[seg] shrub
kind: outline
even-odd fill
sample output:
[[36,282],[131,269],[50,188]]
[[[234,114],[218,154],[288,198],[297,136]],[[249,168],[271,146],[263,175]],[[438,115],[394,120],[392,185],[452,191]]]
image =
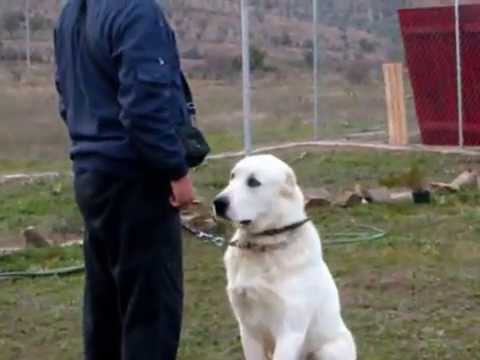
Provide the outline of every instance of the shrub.
[[205,65],[203,70],[204,72],[204,77],[209,78],[218,79],[222,79],[228,77],[236,76],[241,68],[241,59],[240,62],[240,68],[235,65],[237,57],[226,56],[221,54],[208,54],[208,52],[205,56]]
[[265,70],[266,67],[265,64],[267,56],[267,52],[261,49],[256,47],[252,47],[250,55],[251,57],[251,70],[254,71],[258,71]]
[[283,46],[292,46],[293,42],[289,34],[285,31],[284,31],[281,36],[279,40],[279,44]]
[[187,59],[196,60],[202,59],[203,57],[203,56],[197,46],[195,46],[191,48],[184,52],[183,57]]
[[24,24],[25,20],[24,14],[22,12],[18,11],[9,11],[11,12],[6,12],[2,17],[2,21],[3,29],[5,30],[13,37],[14,33],[20,30]]
[[52,21],[48,18],[41,14],[37,13],[30,19],[30,24],[32,32],[36,32],[44,30],[48,30],[52,28],[53,26]]
[[3,47],[0,52],[0,60],[5,61],[17,61],[25,58],[24,50],[20,50],[16,48],[12,47]]
[[31,53],[31,61],[35,63],[43,63],[48,62],[48,56],[46,53],[39,50],[33,49]]
[[[256,47],[252,47],[250,53],[250,66],[252,72],[261,71],[265,71],[269,69],[266,64],[267,52],[263,50]],[[231,65],[232,69],[238,72],[242,70],[242,56],[238,55],[232,59]]]
[[345,77],[348,82],[354,85],[360,85],[366,83],[370,78],[370,67],[368,63],[360,61],[354,61],[349,64],[346,69]]
[[21,82],[23,78],[24,72],[24,68],[21,67],[14,63],[8,63],[5,67],[5,68],[8,72],[12,80],[16,82]]
[[312,39],[308,39],[306,40],[302,43],[302,47],[308,49],[312,49],[314,44],[313,45],[313,41]]
[[360,49],[364,52],[369,54],[375,52],[376,48],[376,44],[374,42],[370,41],[367,39],[361,39],[359,42]]
[[305,50],[303,54],[304,61],[305,63],[308,67],[313,67],[313,63],[314,59],[313,52],[312,50]]

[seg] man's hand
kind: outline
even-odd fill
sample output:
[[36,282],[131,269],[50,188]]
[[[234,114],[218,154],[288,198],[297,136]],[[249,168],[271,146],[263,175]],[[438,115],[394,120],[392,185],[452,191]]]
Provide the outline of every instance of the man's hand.
[[170,200],[171,205],[176,208],[183,208],[188,206],[192,204],[195,198],[192,182],[188,176],[186,176],[178,180],[171,182],[172,194]]

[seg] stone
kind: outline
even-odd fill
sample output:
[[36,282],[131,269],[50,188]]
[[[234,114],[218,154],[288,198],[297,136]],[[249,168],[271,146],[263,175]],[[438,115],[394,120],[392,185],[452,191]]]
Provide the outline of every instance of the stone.
[[438,190],[442,190],[450,192],[457,192],[465,188],[477,186],[480,189],[480,178],[478,172],[470,169],[465,171],[455,178],[451,183],[437,182],[433,182],[431,185],[433,189]]
[[42,248],[49,247],[50,243],[32,226],[31,226],[24,230],[23,235],[25,239],[26,248]]
[[361,195],[356,192],[348,191],[343,193],[338,196],[335,202],[335,204],[341,207],[351,207],[362,204],[364,199]]
[[305,197],[305,204],[306,208],[323,207],[332,205],[332,195],[324,188],[311,188],[309,189],[305,189],[304,193]]
[[397,204],[406,203],[412,203],[414,202],[413,195],[411,191],[404,191],[406,192],[393,193],[391,194],[391,198],[390,202],[393,203]]
[[389,189],[385,187],[378,187],[380,188],[365,189],[363,193],[368,202],[373,203],[387,203],[391,202],[391,193]]

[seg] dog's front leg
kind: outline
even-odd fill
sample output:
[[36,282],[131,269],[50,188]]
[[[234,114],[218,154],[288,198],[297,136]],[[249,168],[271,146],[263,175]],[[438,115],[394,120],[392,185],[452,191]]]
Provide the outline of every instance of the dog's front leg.
[[273,360],[298,360],[302,354],[302,350],[304,342],[304,338],[303,334],[286,334],[277,339],[274,354]]
[[265,351],[264,346],[261,341],[261,339],[256,339],[246,328],[242,326],[240,330],[242,345],[245,357],[246,360],[266,360],[265,355]]

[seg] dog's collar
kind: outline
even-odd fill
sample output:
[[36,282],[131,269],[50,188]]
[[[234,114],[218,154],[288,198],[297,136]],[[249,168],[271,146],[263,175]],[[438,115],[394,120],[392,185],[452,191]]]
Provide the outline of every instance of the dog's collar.
[[[289,242],[287,241],[279,243],[267,244],[260,244],[253,242],[242,242],[237,240],[229,243],[229,246],[238,248],[244,250],[248,250],[260,252],[265,252],[271,250],[277,250],[285,248],[289,245]],[[258,233],[254,233],[249,236],[256,237],[275,236],[298,229],[311,220],[308,217],[307,219],[300,221],[278,229],[271,229]]]
[[286,226],[281,228],[275,229],[271,229],[258,233],[254,233],[250,235],[254,237],[274,236],[282,234],[296,229],[301,227],[311,220],[307,218],[303,220]]

